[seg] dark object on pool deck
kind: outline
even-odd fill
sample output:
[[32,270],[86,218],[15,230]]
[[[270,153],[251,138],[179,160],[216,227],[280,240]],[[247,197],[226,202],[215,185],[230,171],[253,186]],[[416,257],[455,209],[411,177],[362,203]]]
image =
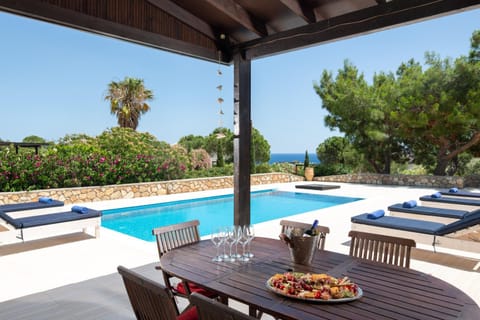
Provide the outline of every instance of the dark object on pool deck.
[[297,185],[294,187],[304,189],[320,190],[324,190],[337,189],[341,187],[338,185],[333,185],[315,184],[310,184],[306,185]]

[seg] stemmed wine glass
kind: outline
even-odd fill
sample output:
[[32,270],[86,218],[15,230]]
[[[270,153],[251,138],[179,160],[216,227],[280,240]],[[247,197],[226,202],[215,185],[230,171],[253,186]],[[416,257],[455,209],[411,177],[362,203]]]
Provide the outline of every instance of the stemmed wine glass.
[[238,253],[238,245],[240,242],[239,240],[243,233],[243,227],[239,225],[234,225],[236,226],[233,226],[235,234],[235,244],[234,242],[235,248],[235,253],[233,254],[235,257],[235,258],[239,259],[243,256],[242,255]]
[[254,255],[251,251],[250,243],[254,238],[255,236],[254,225],[245,225],[244,228],[244,233],[246,234],[247,240],[247,244],[246,242],[247,248],[247,252],[244,254],[249,258],[255,257],[254,256]]
[[233,244],[235,244],[237,237],[235,230],[236,229],[232,226],[230,227],[226,227],[225,234],[225,242],[229,247],[229,252],[228,261],[234,262],[236,259],[236,257],[233,253],[232,255],[232,250]]
[[224,241],[225,239],[224,234],[221,228],[214,228],[213,232],[211,234],[211,240],[214,245],[216,248],[216,255],[212,260],[212,261],[219,262],[223,261],[223,257],[219,252],[220,247]]
[[242,255],[240,255],[239,260],[242,261],[249,261],[250,259],[246,253],[246,249],[245,249],[248,242],[248,237],[247,226],[240,227],[239,225],[238,232],[238,243],[241,244],[242,248]]

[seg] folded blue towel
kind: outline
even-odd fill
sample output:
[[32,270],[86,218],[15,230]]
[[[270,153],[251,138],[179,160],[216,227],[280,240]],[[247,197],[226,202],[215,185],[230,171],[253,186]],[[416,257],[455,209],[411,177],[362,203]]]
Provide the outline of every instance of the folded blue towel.
[[50,203],[54,200],[52,198],[46,197],[39,197],[38,202],[43,203]]
[[441,198],[441,193],[439,192],[437,192],[433,194],[432,193],[431,198]]
[[449,192],[452,193],[457,193],[458,192],[458,188],[454,187],[453,187],[449,189]]
[[404,202],[402,206],[405,208],[413,208],[417,206],[417,204],[415,200],[411,200]]
[[89,211],[90,210],[86,207],[78,206],[72,206],[72,212],[76,212],[82,214],[88,213]]
[[382,209],[378,210],[377,210],[367,214],[367,218],[370,219],[377,219],[384,216],[385,214],[384,210],[380,210]]

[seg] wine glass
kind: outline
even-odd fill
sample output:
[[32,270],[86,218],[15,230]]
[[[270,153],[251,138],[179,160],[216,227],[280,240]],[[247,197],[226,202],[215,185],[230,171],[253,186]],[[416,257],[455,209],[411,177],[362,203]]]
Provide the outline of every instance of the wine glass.
[[236,241],[236,237],[237,237],[235,230],[236,229],[232,226],[230,227],[226,227],[225,232],[225,243],[229,246],[229,250],[228,261],[234,262],[236,259],[235,255],[233,254],[232,253],[232,249],[233,245]]
[[213,232],[211,234],[211,240],[214,245],[216,249],[216,255],[213,259],[212,257],[212,261],[219,262],[223,261],[223,259],[222,255],[220,255],[219,251],[220,247],[224,240],[223,231],[219,228],[214,228]]
[[251,247],[250,245],[255,236],[254,225],[248,225],[244,226],[244,232],[246,233],[247,241],[247,252],[244,254],[249,258],[255,257],[254,256],[254,255],[251,251]]
[[235,244],[234,242],[235,247],[235,251],[234,256],[238,259],[239,259],[243,256],[242,255],[238,253],[238,247],[239,241],[242,236],[243,232],[243,227],[238,225],[236,225],[232,228],[234,228],[235,236]]
[[244,227],[239,227],[239,230],[238,243],[241,244],[242,248],[242,255],[240,255],[239,260],[242,261],[249,261],[250,259],[246,253],[246,246],[248,242],[248,237],[247,226],[242,226]]

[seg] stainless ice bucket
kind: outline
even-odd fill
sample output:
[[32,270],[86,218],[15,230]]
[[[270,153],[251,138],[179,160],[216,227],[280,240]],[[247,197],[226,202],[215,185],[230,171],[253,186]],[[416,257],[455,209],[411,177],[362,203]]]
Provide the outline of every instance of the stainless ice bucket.
[[289,238],[289,249],[291,258],[296,264],[310,265],[318,246],[319,236],[292,236],[292,234]]

